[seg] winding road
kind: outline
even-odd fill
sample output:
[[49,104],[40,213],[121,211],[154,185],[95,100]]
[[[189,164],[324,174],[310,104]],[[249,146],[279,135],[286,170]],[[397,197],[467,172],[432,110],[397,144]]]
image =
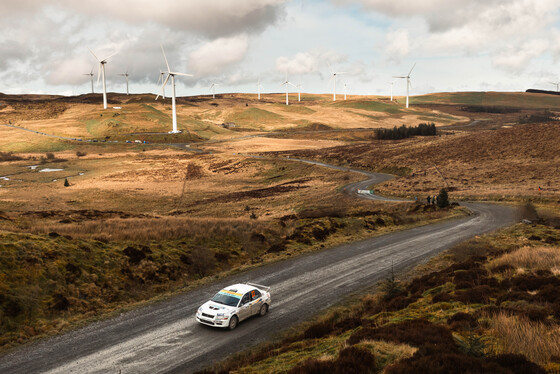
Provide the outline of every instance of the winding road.
[[[470,216],[415,228],[307,254],[240,273],[177,296],[65,334],[33,343],[0,356],[0,373],[46,373],[189,373],[203,368],[223,359],[228,355],[276,336],[279,332],[311,317],[318,312],[385,278],[392,264],[397,272],[413,266],[466,239],[512,224],[515,220],[512,207],[477,203],[464,204],[474,212]],[[249,281],[272,286],[273,305],[266,317],[256,317],[243,322],[233,331],[223,331],[195,323],[194,315],[198,307],[212,296],[217,290],[230,284]],[[366,180],[346,186],[345,192],[363,198],[384,199],[376,195],[364,196],[358,190],[387,179],[389,175],[377,174],[304,160],[294,160],[342,170],[358,172],[367,176]]]

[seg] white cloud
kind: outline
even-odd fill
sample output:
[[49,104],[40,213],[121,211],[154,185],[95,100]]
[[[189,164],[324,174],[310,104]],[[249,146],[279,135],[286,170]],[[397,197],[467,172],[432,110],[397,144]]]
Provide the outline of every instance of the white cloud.
[[165,0],[154,1],[148,0],[83,0],[79,1],[71,0],[19,0],[15,2],[9,1],[0,2],[0,18],[5,17],[18,16],[25,12],[33,12],[40,13],[49,8],[54,8],[61,11],[74,12],[91,17],[107,17],[130,24],[137,25],[152,22],[171,28],[199,33],[209,37],[224,36],[244,32],[261,31],[281,18],[284,14],[283,6],[287,0],[189,0],[185,1]]
[[409,39],[408,30],[404,29],[401,29],[388,32],[386,36],[386,41],[385,54],[388,60],[395,61],[399,61],[404,57],[408,56],[409,52]]
[[532,59],[540,55],[549,48],[549,44],[547,40],[535,40],[525,44],[520,48],[506,48],[497,53],[492,59],[493,65],[497,67],[512,73],[518,73],[526,68],[531,60]]
[[219,38],[203,45],[189,54],[189,67],[194,74],[203,76],[219,74],[228,67],[243,60],[247,52],[249,41],[247,35],[239,35],[228,38]]
[[346,60],[346,57],[332,51],[323,51],[315,50],[310,52],[298,52],[295,56],[291,57],[282,56],[277,58],[276,63],[276,70],[282,72],[286,71],[291,74],[303,74],[316,73],[321,74],[321,71],[329,72],[329,63],[333,69],[337,70],[336,64],[340,63]]

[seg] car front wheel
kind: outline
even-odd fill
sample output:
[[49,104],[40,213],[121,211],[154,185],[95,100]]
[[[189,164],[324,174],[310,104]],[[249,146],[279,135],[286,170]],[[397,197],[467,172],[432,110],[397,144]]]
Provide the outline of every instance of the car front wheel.
[[262,316],[266,315],[268,311],[268,306],[267,304],[263,304],[260,309],[259,315]]
[[230,319],[228,327],[231,330],[235,329],[237,327],[238,323],[238,317],[236,316],[232,316]]

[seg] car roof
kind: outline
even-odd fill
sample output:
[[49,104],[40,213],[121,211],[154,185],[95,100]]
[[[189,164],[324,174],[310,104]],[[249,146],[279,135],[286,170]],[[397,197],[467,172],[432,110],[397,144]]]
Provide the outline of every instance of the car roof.
[[252,286],[245,284],[236,284],[223,288],[226,290],[235,292],[243,294],[252,290],[256,289],[257,287]]

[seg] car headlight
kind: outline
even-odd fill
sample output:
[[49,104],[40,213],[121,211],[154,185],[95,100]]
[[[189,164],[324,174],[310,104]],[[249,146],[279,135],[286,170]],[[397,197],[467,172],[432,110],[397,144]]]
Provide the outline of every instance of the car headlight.
[[216,317],[217,319],[226,320],[229,318],[229,315],[224,313],[217,313]]
[[202,311],[202,307],[199,307],[198,311],[197,312],[197,313],[201,313]]

